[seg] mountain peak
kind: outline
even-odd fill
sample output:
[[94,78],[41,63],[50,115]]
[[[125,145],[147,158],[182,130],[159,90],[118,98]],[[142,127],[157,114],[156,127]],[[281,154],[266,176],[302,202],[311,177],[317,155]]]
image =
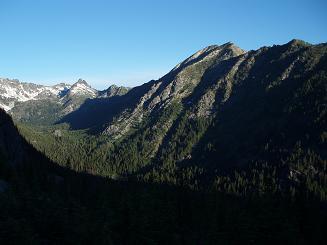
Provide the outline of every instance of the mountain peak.
[[242,49],[238,46],[236,45],[232,42],[228,42],[220,46],[223,47],[225,49],[233,50],[232,51],[233,53],[237,55],[236,56],[246,53],[246,51]]
[[113,84],[109,86],[108,89],[108,90],[111,89],[117,89],[119,87],[115,84]]
[[[228,49],[243,50],[234,43],[230,41],[229,41],[225,43],[220,45],[216,44],[210,45],[200,50],[201,51],[206,51],[216,49],[221,49],[219,50]],[[243,52],[245,52],[244,50]]]
[[85,80],[81,79],[80,78],[77,82],[72,85],[69,91],[69,95],[79,94],[80,95],[85,95],[87,94],[91,96],[91,97],[95,97],[97,92],[96,91],[96,90],[91,87]]
[[[222,47],[226,47],[237,46],[231,41],[229,41],[225,43],[221,45],[220,46]],[[218,46],[220,45],[216,45]]]
[[130,89],[131,88],[120,86],[118,86],[114,84],[112,85],[111,85],[106,89],[102,91],[99,91],[99,97],[105,98],[105,97],[120,96],[126,94]]
[[235,57],[243,54],[247,52],[243,50],[231,42],[227,42],[227,43],[220,45],[210,45],[198,51],[185,60],[174,67],[172,71],[175,71],[189,65],[204,59],[209,58],[215,57],[218,59],[225,59],[228,57]]
[[80,78],[81,79],[77,79],[79,80],[73,85],[78,84],[84,85],[89,87],[90,87],[90,86],[85,80]]
[[285,44],[288,46],[310,46],[311,44],[302,40],[298,39],[293,39],[287,43]]

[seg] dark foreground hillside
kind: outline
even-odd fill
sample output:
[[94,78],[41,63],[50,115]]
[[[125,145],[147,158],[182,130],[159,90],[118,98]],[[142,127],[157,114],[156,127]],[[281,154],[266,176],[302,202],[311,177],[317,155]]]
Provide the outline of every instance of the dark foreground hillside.
[[324,244],[325,240],[327,215],[326,204],[305,195],[292,196],[275,194],[239,196],[214,192],[192,191],[186,189],[160,184],[144,184],[133,182],[119,182],[74,171],[58,166],[39,153],[20,136],[9,116],[0,110],[0,147],[1,151],[0,172],[0,244],[7,244]]

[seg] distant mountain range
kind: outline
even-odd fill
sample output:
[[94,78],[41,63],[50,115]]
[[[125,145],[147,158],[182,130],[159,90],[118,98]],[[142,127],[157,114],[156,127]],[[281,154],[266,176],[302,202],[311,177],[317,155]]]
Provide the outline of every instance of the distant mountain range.
[[108,89],[101,91],[94,90],[85,80],[80,79],[72,85],[62,83],[52,86],[46,86],[29,83],[25,83],[14,80],[0,78],[0,107],[10,113],[15,119],[23,121],[28,121],[36,123],[52,123],[58,120],[63,116],[77,109],[86,99],[101,98],[106,98],[125,94],[130,89],[125,87],[119,87],[115,85],[110,86]]

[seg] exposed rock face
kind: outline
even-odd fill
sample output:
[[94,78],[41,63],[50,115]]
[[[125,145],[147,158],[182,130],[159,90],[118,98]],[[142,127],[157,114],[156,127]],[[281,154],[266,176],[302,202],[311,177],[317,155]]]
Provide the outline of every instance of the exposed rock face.
[[[165,108],[171,105],[174,101],[179,103],[184,99],[191,96],[207,70],[214,66],[218,66],[222,63],[227,60],[245,53],[246,52],[231,43],[227,43],[221,46],[213,45],[199,51],[178,65],[170,72],[159,80],[154,82],[150,89],[140,96],[134,107],[125,109],[113,122],[109,123],[105,131],[106,134],[118,137],[126,133],[133,125],[142,121],[144,117],[149,115],[156,108]],[[202,104],[208,104],[205,106],[198,105],[198,115],[203,114],[208,114],[210,110],[210,105],[214,99],[213,93],[209,91],[207,95],[203,95]],[[172,122],[165,126],[169,129]]]
[[86,96],[92,98],[96,97],[97,96],[97,92],[95,89],[91,88],[89,84],[84,80],[83,79],[79,79],[77,82],[72,85],[65,96],[69,96],[80,95]]

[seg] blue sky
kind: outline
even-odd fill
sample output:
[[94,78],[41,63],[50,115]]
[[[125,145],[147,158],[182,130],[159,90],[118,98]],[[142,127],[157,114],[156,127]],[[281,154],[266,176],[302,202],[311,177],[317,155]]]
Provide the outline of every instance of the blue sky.
[[164,0],[160,1],[150,0],[125,1],[83,0],[0,0],[0,77],[17,78],[24,81],[46,84],[53,84],[59,82],[74,82],[79,78],[85,78],[94,88],[103,89],[114,83],[127,86],[135,86],[164,75],[178,63],[201,48],[213,44],[221,44],[230,41],[247,50],[269,45],[286,43],[295,37],[313,43],[327,42],[327,0],[290,1],[284,0],[267,1],[245,0],[241,1],[197,0]]

